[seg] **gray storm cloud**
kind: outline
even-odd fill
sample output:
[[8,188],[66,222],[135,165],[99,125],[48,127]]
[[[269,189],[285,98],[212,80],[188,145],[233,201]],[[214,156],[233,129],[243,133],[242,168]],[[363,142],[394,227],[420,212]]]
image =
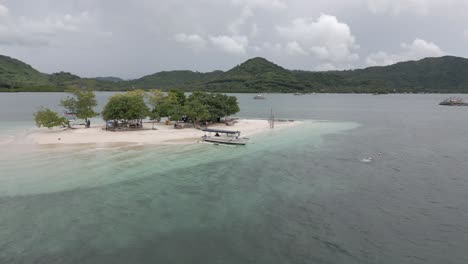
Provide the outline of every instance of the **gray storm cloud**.
[[135,1],[113,0],[48,0],[42,1],[24,0],[2,0],[0,4],[0,53],[21,59],[44,72],[68,71],[87,77],[111,75],[126,78],[135,78],[162,70],[187,69],[200,71],[225,70],[251,57],[262,56],[288,68],[310,70],[345,69],[378,65],[385,65],[401,61],[448,54],[468,57],[467,45],[468,19],[461,10],[468,10],[468,1],[456,0],[439,1],[433,0],[358,0],[341,1],[275,0],[197,0],[193,1],[173,0],[139,0]]

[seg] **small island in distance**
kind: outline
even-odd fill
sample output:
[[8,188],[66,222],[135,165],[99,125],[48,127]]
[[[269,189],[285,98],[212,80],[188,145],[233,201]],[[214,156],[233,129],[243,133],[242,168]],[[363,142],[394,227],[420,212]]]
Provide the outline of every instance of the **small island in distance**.
[[248,60],[228,71],[216,71],[205,73],[190,71],[164,71],[133,80],[124,80],[114,77],[82,78],[71,73],[63,72],[48,74],[42,73],[23,62],[16,59],[0,55],[0,92],[61,92],[71,88],[87,88],[99,91],[126,91],[135,88],[148,90],[157,88],[162,90],[179,89],[187,92],[198,91],[233,93],[369,93],[376,94],[399,93],[468,93],[468,59],[450,56],[427,58],[417,61],[402,62],[392,65],[353,70],[320,72],[291,70],[286,69],[267,60],[259,57]]

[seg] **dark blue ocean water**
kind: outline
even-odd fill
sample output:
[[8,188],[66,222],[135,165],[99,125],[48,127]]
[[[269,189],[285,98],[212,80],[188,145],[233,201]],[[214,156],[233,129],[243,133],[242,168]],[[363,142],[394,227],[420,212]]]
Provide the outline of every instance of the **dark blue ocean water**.
[[[302,126],[255,136],[248,146],[241,148],[223,147],[204,144],[181,146],[91,148],[87,146],[67,147],[17,147],[5,143],[0,145],[0,263],[385,263],[468,263],[468,135],[468,107],[442,107],[437,105],[447,95],[267,95],[267,101],[254,101],[251,95],[240,94],[241,117],[267,118],[272,107],[277,117],[306,120]],[[32,127],[31,114],[40,105],[54,107],[63,94],[0,94],[0,134],[7,139]],[[99,102],[103,102],[111,93],[98,93]],[[365,157],[374,157],[373,162],[361,162]]]

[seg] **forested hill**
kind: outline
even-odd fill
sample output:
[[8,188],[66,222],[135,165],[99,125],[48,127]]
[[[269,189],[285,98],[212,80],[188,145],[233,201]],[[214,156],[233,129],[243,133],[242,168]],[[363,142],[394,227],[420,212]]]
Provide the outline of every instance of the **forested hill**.
[[334,72],[347,80],[353,82],[374,82],[376,86],[383,87],[391,90],[421,92],[457,92],[468,93],[468,59],[450,56],[435,58],[427,58],[417,61],[413,61],[403,62],[388,66],[382,67],[373,67],[360,70],[338,72]]
[[49,84],[48,83],[48,76],[45,74],[43,74],[33,68],[29,65],[23,62],[16,59],[1,55],[0,56],[0,89],[3,89],[11,87],[35,87]]
[[186,91],[193,91],[198,90],[224,92],[249,92],[253,93],[266,92],[315,92],[366,93],[421,92],[448,93],[468,93],[468,59],[450,56],[435,58],[428,58],[417,61],[403,62],[388,66],[367,68],[358,70],[319,72],[288,70],[263,58],[253,58],[225,72],[219,71],[204,73],[189,71],[172,71],[160,72],[130,81],[124,81],[116,77],[94,78],[81,78],[70,73],[62,72],[51,74],[43,74],[24,63],[18,60],[4,56],[0,56],[0,91],[62,91],[70,87],[92,88],[97,90],[118,91],[140,88],[145,89],[180,89]]

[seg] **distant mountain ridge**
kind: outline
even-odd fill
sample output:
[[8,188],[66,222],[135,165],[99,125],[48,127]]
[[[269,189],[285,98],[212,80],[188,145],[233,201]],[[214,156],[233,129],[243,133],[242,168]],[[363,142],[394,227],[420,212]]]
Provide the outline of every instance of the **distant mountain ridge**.
[[226,72],[218,71],[203,73],[191,71],[165,71],[145,76],[136,80],[125,81],[116,77],[81,78],[70,73],[62,72],[51,74],[41,73],[25,63],[9,57],[0,55],[0,91],[62,91],[70,87],[89,88],[105,91],[120,91],[138,88],[145,89],[180,89],[186,91],[193,91],[197,90],[223,92],[298,92],[302,93],[313,92],[342,93],[384,93],[421,92],[444,93],[468,93],[468,59],[451,56],[447,56],[435,58],[427,58],[417,61],[402,62],[392,65],[344,71],[315,72],[286,69],[267,60],[259,57],[250,59]]
[[109,76],[110,77],[99,77],[93,78],[100,81],[116,82],[121,82],[125,80],[122,79],[117,77],[113,77]]

